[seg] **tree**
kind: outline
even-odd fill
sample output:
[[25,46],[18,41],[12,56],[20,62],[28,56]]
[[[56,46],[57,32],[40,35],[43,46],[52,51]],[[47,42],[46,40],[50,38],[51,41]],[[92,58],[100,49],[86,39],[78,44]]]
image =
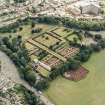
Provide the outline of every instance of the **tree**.
[[35,86],[37,90],[44,90],[48,88],[49,84],[47,79],[42,79],[44,80],[40,80],[36,85],[37,86]]
[[78,60],[82,61],[80,62],[84,62],[88,61],[88,60],[90,56],[90,55],[84,52],[80,53],[78,56]]
[[26,99],[27,103],[30,105],[37,105],[38,103],[37,98],[32,92],[28,91],[24,91],[24,92]]
[[73,59],[72,58],[69,62],[69,69],[75,70],[79,68],[80,66],[80,61]]
[[20,62],[22,66],[23,64],[24,68],[27,64],[27,61],[26,60],[23,55],[21,58],[20,56]]
[[91,45],[94,51],[97,52],[101,51],[102,47],[98,44],[93,44]]
[[36,79],[35,72],[30,69],[26,71],[25,74],[25,78],[31,85],[35,85]]
[[23,27],[19,27],[19,31],[22,31],[23,29]]
[[34,28],[35,27],[35,23],[33,22],[32,21],[31,27]]
[[105,48],[105,39],[103,39],[99,41],[99,45],[103,48]]
[[81,45],[82,47],[82,44],[83,38],[81,34],[79,34],[78,37],[79,41],[80,39]]
[[98,34],[96,34],[94,38],[95,38],[96,41],[99,40],[103,39],[102,38],[102,36]]
[[61,74],[61,71],[59,71],[63,69],[58,68],[58,69],[56,68],[52,68],[51,73],[50,71],[49,78],[52,80],[54,80],[57,76]]
[[9,38],[7,37],[3,37],[3,39],[2,40],[5,45],[8,45],[9,43]]
[[74,44],[77,44],[78,40],[75,36],[73,39]]

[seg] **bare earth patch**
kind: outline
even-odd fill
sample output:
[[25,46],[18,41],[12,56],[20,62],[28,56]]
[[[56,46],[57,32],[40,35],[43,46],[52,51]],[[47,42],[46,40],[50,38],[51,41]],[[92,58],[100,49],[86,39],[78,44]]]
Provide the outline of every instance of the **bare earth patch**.
[[83,67],[82,66],[76,70],[67,70],[69,71],[65,72],[64,77],[70,80],[77,81],[84,79],[87,75],[88,74],[88,70],[87,70]]

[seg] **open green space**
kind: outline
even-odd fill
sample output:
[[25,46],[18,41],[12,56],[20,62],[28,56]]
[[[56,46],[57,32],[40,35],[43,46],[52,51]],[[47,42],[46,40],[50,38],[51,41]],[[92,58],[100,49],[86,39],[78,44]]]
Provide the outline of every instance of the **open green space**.
[[69,36],[66,38],[70,41],[74,41],[73,40],[75,37],[78,41],[79,40],[77,35],[75,34],[73,34]]
[[0,33],[1,38],[2,37],[12,35],[10,36],[14,37],[18,35],[20,35],[24,38],[22,39],[26,39],[30,37],[31,35],[31,26],[29,25],[25,25],[21,27],[23,28],[20,32],[18,28],[17,31],[14,33]]
[[68,37],[66,36],[73,33],[73,30],[68,29],[63,27],[61,27],[59,28],[55,30],[54,29],[54,33],[55,33],[62,37]]
[[84,68],[85,66],[89,71],[89,73],[85,79],[78,82],[75,82],[67,80],[61,77],[59,77],[51,83],[51,85],[48,90],[47,89],[44,93],[56,104],[54,105],[105,105],[105,50],[104,50],[99,53],[95,54],[94,54],[88,62],[84,64]]
[[[11,35],[13,37],[18,36],[16,35],[21,35],[25,41],[27,39],[30,37],[33,37],[37,34],[39,33],[36,33],[32,34],[31,32],[33,28],[32,29],[31,24],[27,24],[29,25],[25,25],[21,26],[22,30],[20,31],[18,27],[17,30],[15,33],[0,33],[0,37],[2,37],[7,36],[7,37]],[[34,28],[34,29],[41,28],[42,30],[39,34],[47,31],[53,28],[53,26],[44,24],[36,24]]]
[[38,59],[38,57],[33,54],[33,55],[30,56],[32,61],[35,59]]
[[30,51],[31,50],[35,48],[35,46],[33,46],[33,45],[29,43],[25,43],[26,48]]
[[34,39],[36,40],[36,41],[48,47],[49,47],[56,44],[58,41],[59,43],[59,40],[52,36],[46,33],[44,33],[44,34]]
[[49,73],[49,71],[48,71],[44,68],[40,66],[39,65],[39,69],[38,67],[37,70],[42,76],[47,77],[48,77]]

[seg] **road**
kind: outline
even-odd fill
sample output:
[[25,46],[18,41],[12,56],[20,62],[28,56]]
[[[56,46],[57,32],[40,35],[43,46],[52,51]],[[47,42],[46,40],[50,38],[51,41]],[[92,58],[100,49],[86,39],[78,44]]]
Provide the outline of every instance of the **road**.
[[48,98],[43,95],[43,93],[41,93],[37,92],[35,88],[31,87],[27,82],[20,78],[19,74],[15,65],[14,64],[6,54],[0,51],[0,55],[1,67],[1,71],[3,74],[14,82],[22,85],[31,91],[35,93],[35,95],[39,97],[42,102],[46,104],[44,105],[54,105]]

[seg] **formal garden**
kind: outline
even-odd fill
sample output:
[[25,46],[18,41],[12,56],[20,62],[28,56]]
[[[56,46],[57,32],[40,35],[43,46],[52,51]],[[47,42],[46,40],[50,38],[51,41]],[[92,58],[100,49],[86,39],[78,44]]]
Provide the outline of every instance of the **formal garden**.
[[[10,30],[6,27],[9,30],[5,32],[4,28],[0,32],[1,37],[0,42],[0,49],[6,53],[13,61],[17,67],[18,67],[21,78],[25,79],[29,84],[38,90],[44,90],[45,95],[49,97],[54,103],[56,105],[70,105],[70,103],[74,105],[82,105],[86,104],[91,105],[104,105],[104,94],[103,90],[104,84],[99,81],[104,81],[104,58],[105,38],[103,33],[100,32],[104,32],[104,26],[99,28],[98,24],[94,22],[95,23],[91,25],[87,22],[75,21],[63,18],[63,19],[55,17],[41,17],[38,19],[33,19],[25,20],[24,24],[22,23],[15,27],[14,27],[11,32],[11,28],[10,26]],[[36,74],[37,74],[42,78],[37,81]],[[98,96],[102,97],[100,100]],[[99,32],[97,35],[97,31]],[[98,22],[101,24],[103,23]],[[63,98],[66,97],[66,99]],[[99,63],[102,62],[101,64]],[[100,78],[101,80],[98,79]],[[96,85],[99,84],[98,86]]]
[[43,33],[45,34],[39,36],[33,39],[36,41],[44,45],[45,46],[49,47],[53,45],[55,45],[55,44],[60,42],[60,40],[59,40],[47,33]]
[[58,28],[58,27],[53,30],[51,31],[61,37],[67,37],[67,36],[72,34],[73,33],[73,29],[66,28],[62,27]]

